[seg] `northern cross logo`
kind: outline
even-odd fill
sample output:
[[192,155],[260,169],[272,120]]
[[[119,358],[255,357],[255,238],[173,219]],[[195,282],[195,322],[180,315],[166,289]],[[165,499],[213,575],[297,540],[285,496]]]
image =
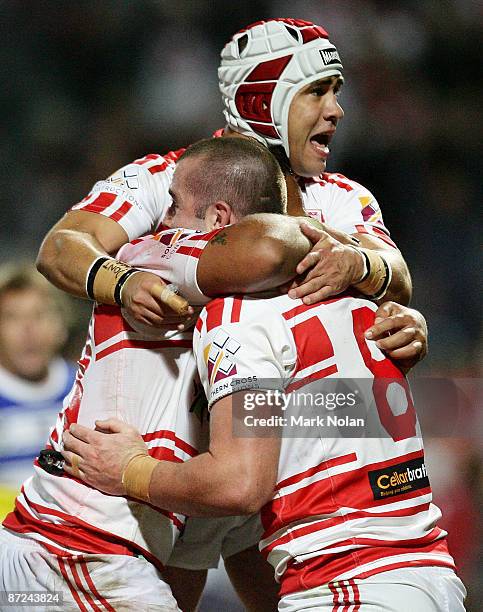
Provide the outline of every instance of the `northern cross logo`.
[[232,360],[234,356],[241,346],[239,342],[232,338],[221,328],[215,336],[214,340],[205,348],[204,353],[205,361],[207,365],[209,381],[211,385],[223,379],[236,374],[237,372],[236,366]]
[[341,64],[340,57],[336,48],[332,47],[333,48],[328,48],[323,50],[319,50],[320,54],[321,54],[322,60],[325,66],[336,64]]
[[369,471],[368,476],[370,484],[375,500],[383,499],[389,497],[405,494],[423,488],[429,487],[430,485],[423,456],[403,463],[391,465],[379,470]]
[[134,190],[139,188],[139,183],[138,170],[129,168],[129,173],[127,169],[123,170],[121,175],[119,171],[111,175],[106,181]]

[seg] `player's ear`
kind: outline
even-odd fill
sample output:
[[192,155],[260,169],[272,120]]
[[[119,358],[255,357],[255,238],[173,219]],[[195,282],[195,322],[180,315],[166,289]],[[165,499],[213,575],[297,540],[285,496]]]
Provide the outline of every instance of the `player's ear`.
[[217,201],[213,204],[214,222],[213,229],[222,227],[229,224],[234,222],[232,209],[231,205],[223,201]]

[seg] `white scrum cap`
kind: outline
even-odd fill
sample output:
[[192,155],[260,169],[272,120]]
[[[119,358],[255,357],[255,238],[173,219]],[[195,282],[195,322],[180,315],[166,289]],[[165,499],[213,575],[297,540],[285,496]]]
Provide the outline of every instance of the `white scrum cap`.
[[336,47],[329,41],[327,32],[321,27],[310,22],[288,18],[281,18],[257,22],[236,33],[223,49],[221,55],[221,63],[218,71],[220,88],[225,108],[224,114],[228,124],[233,130],[256,138],[265,144],[282,145],[289,157],[288,128],[288,117],[290,104],[296,92],[313,81],[332,76],[342,76],[343,67]]

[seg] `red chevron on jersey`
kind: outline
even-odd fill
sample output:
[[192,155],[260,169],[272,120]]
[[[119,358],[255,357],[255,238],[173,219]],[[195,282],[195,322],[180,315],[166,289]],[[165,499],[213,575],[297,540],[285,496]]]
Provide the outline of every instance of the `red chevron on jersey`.
[[81,210],[96,213],[102,213],[115,221],[119,221],[131,210],[132,206],[130,202],[123,200],[119,195],[108,193],[101,193],[98,195],[94,194],[94,195],[86,198],[72,208],[71,210]]

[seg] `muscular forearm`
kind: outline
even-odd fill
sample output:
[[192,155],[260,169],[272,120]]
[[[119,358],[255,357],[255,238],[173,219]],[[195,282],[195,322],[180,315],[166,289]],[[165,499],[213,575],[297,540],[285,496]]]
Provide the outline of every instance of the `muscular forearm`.
[[56,231],[55,236],[47,237],[42,246],[37,261],[37,268],[50,282],[59,288],[73,295],[86,298],[86,278],[88,270],[94,261],[99,257],[106,254],[99,243],[90,235],[69,230]]
[[199,285],[204,294],[208,296],[228,295],[235,293],[252,293],[274,288],[285,283],[295,276],[296,265],[307,253],[311,247],[311,242],[300,232],[298,219],[274,214],[260,214],[248,216],[235,225],[225,228],[204,250],[199,263],[197,277]]
[[78,211],[73,211],[65,215],[49,232],[41,245],[37,259],[37,268],[50,282],[67,292],[80,297],[86,297],[86,275],[94,260],[101,256],[114,252],[123,244],[128,241],[127,235],[120,225],[110,219],[95,214]]
[[232,411],[231,403],[233,396],[227,396],[216,402],[212,409],[210,427],[210,450],[182,464],[170,464],[163,462],[156,466],[150,480],[149,495],[151,503],[164,508],[191,516],[197,516],[251,514],[258,511],[272,496],[277,475],[280,440],[277,436],[244,438],[233,436]]
[[271,497],[272,491],[268,491],[266,496],[261,498],[257,496],[257,491],[249,488],[250,477],[244,475],[242,466],[235,466],[229,460],[222,461],[218,460],[209,453],[204,453],[184,463],[159,462],[153,473],[149,489],[150,502],[154,505],[170,511],[192,516],[224,516],[246,514],[251,514],[259,510],[263,504]]

